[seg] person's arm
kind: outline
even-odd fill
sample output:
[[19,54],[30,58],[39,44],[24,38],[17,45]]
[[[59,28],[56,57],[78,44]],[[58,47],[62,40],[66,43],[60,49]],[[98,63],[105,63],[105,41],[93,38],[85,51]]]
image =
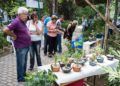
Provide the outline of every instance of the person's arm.
[[[32,34],[37,34],[38,35],[42,34],[43,30],[43,25],[41,23],[40,25],[38,21],[38,23],[36,22],[34,23],[36,30],[37,31]],[[41,25],[42,25],[42,26],[41,27]]]
[[53,33],[57,32],[59,30],[55,29],[50,28],[52,27],[46,27],[48,28],[48,32]]
[[49,21],[47,25],[48,31],[50,33],[58,32],[57,31],[57,29],[55,29],[56,27],[55,28],[51,28],[51,25]]
[[17,37],[14,33],[13,31],[18,28],[16,27],[18,26],[17,23],[19,21],[14,20],[13,22],[6,27],[3,31],[4,33],[12,37],[14,41],[15,40],[17,39]]
[[12,37],[14,41],[15,40],[17,39],[17,36],[11,31],[10,30],[7,26],[3,31],[4,33]]
[[71,24],[68,24],[67,28],[67,32],[71,26]]

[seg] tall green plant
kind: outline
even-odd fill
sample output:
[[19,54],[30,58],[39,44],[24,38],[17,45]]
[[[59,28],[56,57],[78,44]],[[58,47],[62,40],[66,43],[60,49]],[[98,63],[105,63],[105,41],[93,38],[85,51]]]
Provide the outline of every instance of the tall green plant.
[[3,35],[3,32],[0,32],[0,49],[1,49],[5,46],[9,45],[9,44]]
[[108,80],[108,85],[106,86],[119,86],[120,84],[120,66],[116,67],[118,68],[105,67],[104,66],[104,71],[108,73],[109,73]]

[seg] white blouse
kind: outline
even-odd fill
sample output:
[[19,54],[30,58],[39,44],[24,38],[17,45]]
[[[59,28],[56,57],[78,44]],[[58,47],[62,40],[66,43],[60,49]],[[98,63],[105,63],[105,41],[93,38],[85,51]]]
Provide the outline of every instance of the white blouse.
[[[35,25],[34,25],[32,20],[28,20],[30,21],[27,21],[27,26],[30,32],[31,33],[36,32],[36,28]],[[42,36],[42,32],[40,35],[34,34],[30,34],[31,38],[31,41],[37,41],[41,40]],[[38,21],[37,25],[40,30],[44,29],[43,28],[43,23],[40,21]]]

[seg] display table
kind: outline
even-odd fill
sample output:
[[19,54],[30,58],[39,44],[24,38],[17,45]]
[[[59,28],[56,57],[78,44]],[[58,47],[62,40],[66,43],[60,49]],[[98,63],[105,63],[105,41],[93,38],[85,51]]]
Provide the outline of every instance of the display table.
[[102,37],[101,39],[97,39],[94,41],[87,41],[83,43],[83,51],[84,49],[86,54],[90,54],[90,51],[95,47],[96,47],[97,44],[102,44]]
[[[103,71],[103,65],[105,67],[109,67],[116,68],[118,66],[119,60],[115,59],[112,61],[106,60],[108,59],[104,56],[105,57],[104,62],[105,63],[97,63],[97,65],[95,66],[90,66],[88,61],[87,63],[86,61],[85,66],[83,66],[80,72],[74,72],[72,69],[70,73],[66,74],[62,72],[62,70],[59,71],[61,72],[54,72],[58,78],[56,81],[57,84],[61,86],[63,84],[69,83],[80,80],[81,79],[91,76],[104,74],[107,72]],[[46,65],[38,67],[38,71],[42,70],[46,70],[50,69],[50,65]]]

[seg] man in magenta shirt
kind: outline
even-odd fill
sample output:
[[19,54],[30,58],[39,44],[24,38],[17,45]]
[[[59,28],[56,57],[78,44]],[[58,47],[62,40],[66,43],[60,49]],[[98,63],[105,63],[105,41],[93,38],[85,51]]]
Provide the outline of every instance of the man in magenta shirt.
[[7,26],[8,27],[4,29],[4,31],[5,33],[13,38],[15,50],[16,50],[16,54],[17,68],[17,78],[18,82],[24,82],[25,80],[24,75],[25,77],[26,72],[27,60],[27,55],[29,48],[29,47],[31,43],[31,41],[27,26],[26,25],[27,18],[28,14],[28,9],[24,7],[19,7],[18,10],[18,16],[12,23]]

